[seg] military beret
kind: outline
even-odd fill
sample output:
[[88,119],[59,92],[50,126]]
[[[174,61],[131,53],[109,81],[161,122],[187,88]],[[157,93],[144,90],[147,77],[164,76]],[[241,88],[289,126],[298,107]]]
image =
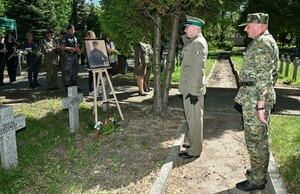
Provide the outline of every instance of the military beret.
[[251,13],[253,14],[248,14],[247,17],[247,22],[239,25],[240,26],[245,26],[249,24],[249,23],[253,23],[268,24],[269,16],[268,14],[264,13]]
[[67,28],[68,30],[72,28],[75,28],[73,24],[70,24]]
[[203,27],[205,24],[206,23],[202,20],[196,17],[191,17],[193,16],[186,15],[186,21],[187,19],[185,26],[188,25],[193,25],[201,27]]
[[52,29],[48,29],[46,33],[47,34],[55,34],[54,30]]

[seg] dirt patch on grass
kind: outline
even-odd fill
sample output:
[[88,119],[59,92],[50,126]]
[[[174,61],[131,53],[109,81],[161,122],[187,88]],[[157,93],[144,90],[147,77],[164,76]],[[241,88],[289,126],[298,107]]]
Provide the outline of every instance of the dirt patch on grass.
[[[76,193],[80,192],[95,193],[99,192],[104,193],[148,193],[157,176],[162,165],[171,148],[177,134],[182,124],[184,117],[181,111],[174,111],[167,110],[162,116],[156,116],[152,114],[150,109],[123,105],[122,110],[125,120],[118,122],[123,131],[110,134],[111,135],[100,135],[95,131],[81,132],[74,135],[75,141],[70,144],[63,144],[50,151],[47,159],[53,163],[60,164],[61,168],[65,171],[65,176],[69,180],[61,180],[59,185],[63,185],[64,193]],[[114,106],[113,110],[117,111]]]

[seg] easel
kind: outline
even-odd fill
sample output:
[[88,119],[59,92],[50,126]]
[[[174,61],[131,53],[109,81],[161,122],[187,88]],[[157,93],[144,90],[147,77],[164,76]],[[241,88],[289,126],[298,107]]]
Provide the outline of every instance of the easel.
[[[97,103],[98,92],[100,80],[101,80],[101,84],[103,95],[103,99],[99,102],[102,103],[103,103],[111,101],[115,101],[116,104],[120,115],[122,120],[124,120],[124,118],[120,107],[118,101],[113,87],[107,70],[108,69],[112,67],[101,67],[103,68],[92,69],[88,69],[88,71],[92,71],[93,76],[93,80],[94,96],[94,109],[95,119],[95,123],[98,123],[98,112],[97,107],[98,101]],[[103,77],[103,73],[104,73],[108,81],[113,97],[114,98],[108,98],[109,94],[106,93],[105,82],[105,81]]]

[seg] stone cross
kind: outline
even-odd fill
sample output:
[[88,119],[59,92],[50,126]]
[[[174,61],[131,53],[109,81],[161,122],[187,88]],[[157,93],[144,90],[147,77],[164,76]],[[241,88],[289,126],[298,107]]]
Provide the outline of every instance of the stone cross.
[[280,62],[279,73],[280,74],[282,74],[283,69],[283,65],[285,61],[284,54],[281,54]]
[[26,127],[25,118],[23,115],[18,115],[14,117],[13,112],[13,108],[10,106],[5,105],[1,105],[0,108],[0,151],[2,166],[3,168],[8,169],[13,168],[11,167],[16,167],[18,163],[17,147],[16,140],[16,131],[18,130]]
[[70,86],[72,87],[68,87],[68,97],[62,99],[62,107],[65,109],[69,109],[69,116],[70,132],[72,133],[78,130],[79,128],[79,116],[78,107],[79,103],[83,102],[83,94],[81,93],[78,94],[77,90],[77,86]]
[[287,55],[287,57],[285,61],[286,65],[285,73],[285,77],[287,77],[289,72],[289,65],[291,62],[290,55]]
[[293,62],[294,67],[293,72],[292,81],[295,82],[297,81],[297,73],[300,62],[298,57],[295,57],[294,61]]

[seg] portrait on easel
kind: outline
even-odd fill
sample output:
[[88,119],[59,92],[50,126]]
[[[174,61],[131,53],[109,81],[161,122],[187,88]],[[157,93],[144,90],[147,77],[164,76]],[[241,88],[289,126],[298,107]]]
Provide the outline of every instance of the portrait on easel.
[[88,64],[88,68],[92,69],[97,68],[105,67],[109,67],[109,61],[107,49],[106,45],[105,40],[95,39],[87,39],[89,40],[84,40],[85,47]]

